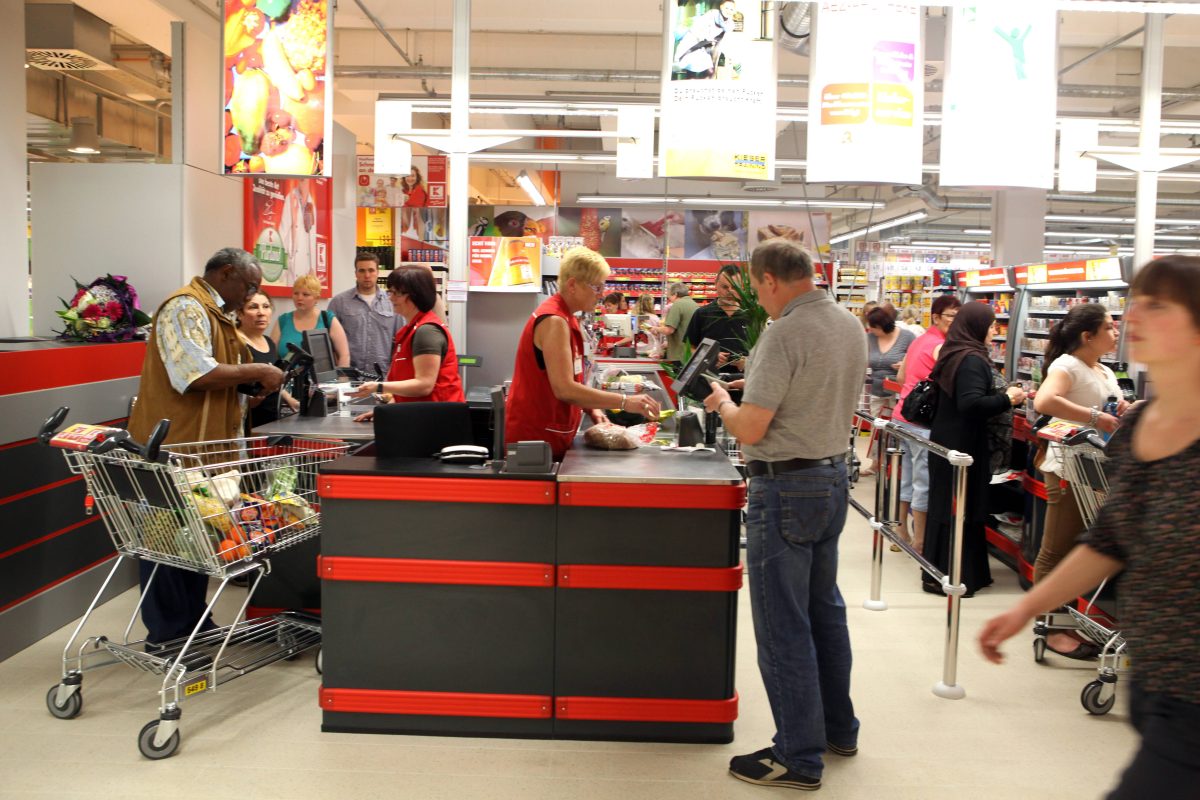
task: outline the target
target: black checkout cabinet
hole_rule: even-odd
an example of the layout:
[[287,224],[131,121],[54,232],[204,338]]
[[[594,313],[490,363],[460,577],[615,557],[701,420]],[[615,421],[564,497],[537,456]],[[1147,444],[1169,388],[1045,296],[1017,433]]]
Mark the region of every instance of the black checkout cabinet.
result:
[[579,441],[552,473],[507,475],[490,467],[447,466],[434,460],[350,455],[321,466],[319,480],[322,520],[319,565],[324,633],[322,703],[324,731],[726,743],[732,740],[738,700],[734,689],[737,591],[743,581],[739,555],[739,520],[746,493],[742,479],[723,453],[671,453],[648,447],[633,451],[592,451]]

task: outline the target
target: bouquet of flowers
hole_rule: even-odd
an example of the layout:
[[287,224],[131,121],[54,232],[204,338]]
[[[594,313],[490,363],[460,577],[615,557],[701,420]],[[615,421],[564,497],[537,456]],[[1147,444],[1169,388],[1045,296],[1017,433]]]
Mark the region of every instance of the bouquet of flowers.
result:
[[62,301],[65,309],[56,312],[65,323],[65,330],[59,333],[59,338],[72,341],[101,342],[115,342],[140,340],[147,337],[144,328],[152,319],[138,307],[138,296],[133,286],[128,283],[125,276],[114,276],[110,274],[95,280],[86,287],[75,280],[77,291],[70,302]]

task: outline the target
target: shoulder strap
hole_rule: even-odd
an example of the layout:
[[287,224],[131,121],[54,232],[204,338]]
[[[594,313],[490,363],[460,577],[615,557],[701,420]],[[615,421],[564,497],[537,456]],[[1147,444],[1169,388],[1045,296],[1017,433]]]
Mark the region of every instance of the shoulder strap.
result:
[[329,310],[322,310],[321,315],[320,314],[322,323],[326,329],[331,329],[330,314]]

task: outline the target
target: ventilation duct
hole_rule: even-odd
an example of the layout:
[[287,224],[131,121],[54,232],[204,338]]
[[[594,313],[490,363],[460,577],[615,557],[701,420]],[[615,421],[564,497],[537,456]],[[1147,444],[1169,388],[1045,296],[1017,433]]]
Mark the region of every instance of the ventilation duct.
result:
[[38,3],[25,6],[26,34],[26,63],[38,69],[60,71],[112,70],[110,26],[98,17],[72,4],[42,4]]
[[812,24],[812,4],[808,2],[785,2],[779,12],[779,34],[778,39],[781,46],[806,57],[810,54],[810,43]]

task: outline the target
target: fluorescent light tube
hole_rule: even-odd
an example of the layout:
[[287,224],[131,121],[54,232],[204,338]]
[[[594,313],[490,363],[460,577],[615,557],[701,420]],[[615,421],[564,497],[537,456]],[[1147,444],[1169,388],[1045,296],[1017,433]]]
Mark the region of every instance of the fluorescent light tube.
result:
[[547,205],[545,199],[525,170],[521,170],[515,180],[535,206],[540,206]]

